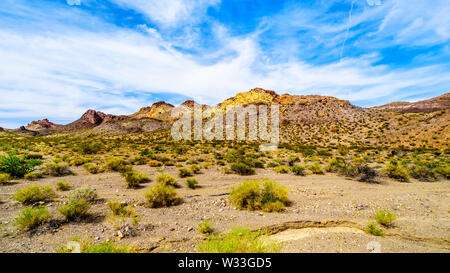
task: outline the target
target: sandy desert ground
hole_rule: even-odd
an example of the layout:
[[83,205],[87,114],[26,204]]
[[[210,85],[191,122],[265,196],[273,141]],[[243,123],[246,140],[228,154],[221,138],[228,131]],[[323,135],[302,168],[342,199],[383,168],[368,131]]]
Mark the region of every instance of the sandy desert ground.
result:
[[[384,179],[380,184],[361,183],[332,174],[317,176],[313,175],[301,177],[290,174],[278,174],[270,170],[258,170],[255,176],[224,175],[220,170],[209,169],[196,176],[201,187],[192,191],[185,184],[185,179],[177,178],[180,186],[177,190],[183,201],[180,205],[167,208],[147,208],[144,203],[144,193],[154,182],[157,171],[150,166],[136,166],[136,170],[151,175],[152,181],[137,189],[127,189],[122,177],[117,173],[88,174],[81,166],[73,169],[77,175],[60,178],[47,178],[36,181],[17,180],[13,183],[0,187],[0,198],[3,202],[0,206],[0,252],[54,252],[74,237],[85,238],[98,242],[108,239],[135,247],[141,251],[156,252],[195,252],[197,243],[205,237],[197,231],[198,224],[205,219],[210,219],[216,232],[225,232],[236,226],[245,226],[255,230],[263,230],[269,234],[271,239],[284,244],[281,252],[370,252],[375,241],[381,248],[381,252],[450,252],[450,184],[448,180],[430,183],[415,181],[404,183]],[[10,198],[17,190],[31,184],[56,186],[57,182],[64,179],[74,187],[89,186],[97,190],[100,199],[90,208],[91,218],[79,223],[64,223],[56,208],[67,200],[67,192],[58,192],[55,201],[47,205],[52,213],[53,220],[32,232],[16,232],[12,223],[17,214],[24,206]],[[290,190],[289,196],[293,204],[281,213],[270,213],[237,210],[231,206],[228,197],[231,188],[246,180],[251,180],[261,178],[274,179]],[[392,228],[384,229],[385,237],[371,236],[364,231],[375,210],[380,208],[392,210],[398,217]],[[123,200],[133,206],[140,219],[136,227],[126,220],[120,223],[111,221],[106,200]],[[163,171],[176,177],[177,167],[168,167]]]

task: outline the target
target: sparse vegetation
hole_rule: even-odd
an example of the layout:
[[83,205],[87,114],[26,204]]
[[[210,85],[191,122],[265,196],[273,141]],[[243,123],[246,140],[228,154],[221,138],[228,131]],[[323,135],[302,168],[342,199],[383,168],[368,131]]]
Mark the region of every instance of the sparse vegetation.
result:
[[157,182],[154,186],[149,189],[145,194],[147,205],[153,208],[166,207],[177,205],[181,202],[181,199],[178,195],[175,188],[169,184],[161,182]]
[[266,212],[279,212],[284,210],[285,206],[290,205],[290,201],[287,195],[288,191],[285,187],[277,185],[279,184],[272,180],[264,179],[260,181],[255,180],[251,181],[246,181],[239,185],[233,188],[230,194],[230,200],[233,205],[240,209],[255,210],[262,210]]
[[12,178],[10,174],[4,173],[0,173],[0,184],[5,184],[11,181]]
[[279,252],[282,245],[270,241],[267,236],[266,236],[260,232],[253,232],[246,228],[237,227],[232,229],[226,234],[212,235],[202,242],[197,245],[198,251],[204,253],[272,253]]
[[62,191],[66,191],[70,189],[71,187],[71,186],[67,181],[63,180],[58,182],[57,183],[57,187],[56,185],[57,190]]
[[203,234],[212,234],[214,230],[213,229],[212,225],[209,219],[207,219],[203,221],[198,225],[198,231]]
[[384,236],[382,229],[378,228],[376,224],[372,222],[367,224],[366,231],[367,233],[376,236]]
[[186,178],[186,183],[189,188],[192,189],[196,189],[198,186],[198,182],[196,178],[188,178],[187,180]]
[[28,207],[22,210],[19,214],[17,218],[15,219],[15,223],[20,229],[25,230],[30,230],[38,226],[47,221],[50,217],[50,213],[46,207],[44,206],[40,206],[36,207]]
[[374,218],[374,219],[380,224],[386,227],[388,227],[392,226],[393,220],[394,222],[397,218],[397,216],[390,211],[386,210],[379,210],[375,213]]
[[300,165],[296,165],[291,168],[293,169],[291,169],[294,174],[300,176],[305,176],[305,172],[306,168],[303,166]]
[[24,204],[29,205],[39,202],[47,202],[52,201],[55,196],[55,193],[50,186],[47,186],[41,187],[37,185],[30,185],[18,191],[17,191],[13,197],[13,199]]
[[179,168],[178,170],[178,174],[180,178],[183,178],[187,177],[192,176],[192,172],[188,169],[183,167],[184,168]]
[[162,184],[171,186],[175,187],[179,187],[178,186],[176,179],[172,176],[168,174],[164,173],[157,175],[157,182]]
[[40,165],[41,161],[37,159],[29,159],[25,156],[21,157],[16,156],[13,152],[9,154],[0,156],[0,173],[7,173],[13,177],[22,178],[27,174],[33,171],[34,167]]
[[406,182],[409,181],[410,176],[406,169],[405,169],[396,161],[392,161],[385,167],[385,171],[387,174],[387,176],[391,178],[402,182]]

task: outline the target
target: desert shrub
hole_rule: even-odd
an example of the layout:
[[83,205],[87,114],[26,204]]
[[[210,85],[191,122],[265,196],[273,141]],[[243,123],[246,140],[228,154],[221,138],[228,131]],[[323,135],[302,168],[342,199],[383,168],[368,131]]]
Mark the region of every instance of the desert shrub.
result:
[[148,166],[153,167],[160,167],[164,164],[163,163],[157,160],[149,160],[147,163]]
[[10,174],[6,173],[0,173],[0,184],[5,184],[9,182],[12,178]]
[[277,173],[284,174],[289,173],[290,168],[288,166],[280,165],[282,166],[278,166],[274,168],[274,171]]
[[123,172],[127,168],[128,164],[123,158],[116,157],[112,157],[107,160],[105,164],[105,169],[109,171]]
[[397,220],[397,216],[392,213],[392,212],[384,210],[378,210],[374,215],[374,219],[380,224],[387,227],[391,226],[393,221]]
[[[133,248],[126,245],[121,245],[123,246],[118,245],[112,241],[106,241],[96,244],[89,240],[85,240],[81,241],[75,238],[71,240],[80,243],[80,252],[83,253],[133,253],[138,252]],[[59,253],[70,253],[74,250],[66,247],[68,246],[62,246],[56,251]]]
[[184,168],[180,168],[179,167],[178,172],[179,177],[183,178],[187,177],[192,176],[192,174],[190,170],[186,168],[182,167]]
[[104,149],[104,145],[102,143],[98,142],[85,142],[80,144],[79,143],[78,150],[79,151],[84,154],[96,154],[100,152],[100,151]]
[[64,217],[66,221],[78,221],[86,217],[91,206],[90,202],[84,199],[75,199],[71,200],[69,197],[69,203],[65,205],[58,207],[58,212]]
[[134,165],[143,165],[147,164],[148,158],[145,156],[139,155],[134,157],[133,157],[129,159],[129,162]]
[[237,227],[232,229],[227,234],[211,235],[205,241],[201,242],[197,245],[198,251],[204,253],[276,253],[280,251],[282,245],[270,241],[268,237],[260,232],[253,232],[246,228]]
[[111,211],[113,215],[125,217],[132,216],[135,214],[132,208],[125,203],[120,201],[115,201],[109,200],[108,199],[107,204]]
[[235,163],[231,164],[231,170],[232,170],[236,173],[240,175],[253,175],[255,172],[254,168],[243,163],[237,162],[239,163]]
[[439,165],[433,162],[421,161],[415,161],[409,169],[409,173],[412,177],[421,181],[436,181],[441,175],[439,172]]
[[49,163],[44,164],[42,171],[44,174],[52,176],[59,177],[68,175],[73,174],[68,165],[65,163],[64,162],[60,163],[49,162]]
[[192,189],[196,189],[198,185],[198,182],[196,178],[188,178],[187,180],[186,178],[186,183],[188,187]]
[[153,208],[166,207],[177,205],[181,202],[181,198],[178,195],[174,187],[167,184],[161,182],[157,182],[154,186],[149,189],[145,194],[146,201],[149,206]]
[[382,236],[384,235],[382,229],[378,228],[376,224],[374,223],[368,223],[367,227],[366,228],[366,232],[369,234],[376,236]]
[[71,187],[69,183],[66,181],[65,180],[57,182],[57,187],[56,185],[57,190],[62,191],[66,191],[70,189]]
[[448,164],[444,166],[440,166],[436,167],[435,172],[439,175],[447,179],[450,179],[450,165]]
[[89,173],[94,174],[100,173],[102,170],[100,166],[99,165],[95,165],[91,163],[86,163],[81,166]]
[[53,190],[52,190],[50,186],[41,187],[37,185],[30,185],[18,191],[17,191],[13,197],[13,199],[24,204],[33,204],[39,202],[45,202],[52,201],[52,200],[55,196],[55,194]]
[[199,165],[195,164],[193,164],[192,166],[191,164],[190,171],[195,174],[199,174],[201,169]]
[[300,165],[297,165],[293,166],[291,170],[292,170],[292,172],[296,175],[304,176],[305,174],[305,167]]
[[324,175],[325,173],[325,172],[319,163],[318,164],[317,162],[313,164],[308,166],[308,169],[312,171],[313,174],[320,175]]
[[391,178],[402,182],[406,182],[409,181],[409,174],[406,169],[399,165],[397,161],[392,161],[385,167],[384,171],[386,172],[387,176]]
[[41,160],[43,159],[43,155],[38,153],[29,153],[25,155],[26,159],[37,159]]
[[19,212],[18,216],[15,220],[15,224],[21,229],[26,230],[30,230],[40,225],[46,221],[50,218],[50,213],[46,207],[44,206],[39,206],[37,207],[28,207]]
[[331,160],[326,167],[326,171],[334,173],[344,173],[346,169],[347,165],[345,161],[342,157],[336,157]]
[[68,162],[69,162],[69,165],[74,166],[80,166],[90,161],[86,158],[79,156],[74,156],[76,157],[72,157]]
[[157,182],[160,183],[171,186],[175,187],[179,187],[178,186],[176,179],[172,176],[168,174],[164,173],[160,174],[156,177]]
[[283,211],[285,207],[291,203],[288,197],[287,198],[288,191],[285,187],[277,185],[279,184],[272,180],[264,179],[260,181],[255,180],[251,181],[246,181],[232,189],[230,195],[230,200],[233,205],[239,209],[256,210],[262,210],[268,212],[278,211]]
[[69,197],[68,195],[69,201],[70,202],[72,202],[80,200],[84,200],[90,203],[91,202],[95,201],[97,198],[97,194],[96,190],[88,187],[81,187],[83,188],[78,188],[69,192]]
[[377,179],[379,177],[379,173],[377,171],[366,165],[357,165],[355,166],[351,165],[347,165],[345,171],[346,176],[356,178],[358,181],[363,182],[378,182]]
[[27,174],[23,177],[26,179],[29,180],[35,180],[41,178],[45,177],[44,176],[41,172],[32,172]]
[[133,171],[122,172],[121,175],[122,176],[125,178],[125,182],[127,183],[128,188],[134,188],[138,187],[140,183],[144,183],[150,181],[150,178],[146,175],[142,173],[137,172],[133,170]]
[[213,230],[212,225],[209,219],[207,219],[198,224],[198,229],[197,229],[200,233],[205,234],[212,234],[213,232]]
[[14,177],[21,178],[25,175],[33,171],[35,166],[41,165],[41,161],[36,159],[27,160],[26,155],[20,158],[13,154],[4,155],[0,156],[0,173],[7,173]]

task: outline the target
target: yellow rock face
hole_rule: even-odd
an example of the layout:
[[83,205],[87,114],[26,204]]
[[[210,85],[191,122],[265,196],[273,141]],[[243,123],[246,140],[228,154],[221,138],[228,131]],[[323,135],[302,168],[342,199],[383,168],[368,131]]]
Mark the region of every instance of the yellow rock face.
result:
[[271,104],[278,95],[273,91],[257,88],[247,92],[238,93],[235,97],[228,99],[221,103],[222,109],[226,109],[227,106],[244,106],[250,104]]

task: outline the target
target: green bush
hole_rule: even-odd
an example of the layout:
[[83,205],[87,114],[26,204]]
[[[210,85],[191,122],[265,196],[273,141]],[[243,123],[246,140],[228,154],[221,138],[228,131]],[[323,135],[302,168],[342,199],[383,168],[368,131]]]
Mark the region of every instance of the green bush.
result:
[[145,194],[146,201],[149,206],[153,208],[166,207],[177,205],[181,202],[181,198],[178,196],[176,191],[174,187],[161,182],[157,182],[154,186],[149,189]]
[[59,177],[73,174],[69,167],[66,163],[62,162],[60,163],[50,162],[45,164],[44,165],[42,171],[44,174],[52,176]]
[[[127,245],[120,246],[115,243],[112,241],[106,241],[96,244],[92,243],[92,241],[88,240],[81,241],[78,239],[72,239],[72,241],[78,242],[80,245],[80,252],[83,253],[133,253],[137,252],[134,248],[130,247]],[[74,250],[67,248],[67,246],[63,246],[56,251],[59,253],[70,253]]]
[[78,221],[88,216],[88,210],[90,209],[91,205],[89,202],[84,199],[78,199],[70,200],[69,198],[69,203],[65,205],[58,207],[58,210],[60,214],[64,217],[66,221]]
[[78,188],[69,192],[69,197],[68,195],[69,201],[69,202],[73,202],[81,200],[87,201],[89,204],[97,199],[97,194],[96,190],[88,187],[81,187],[83,188]]
[[308,166],[308,169],[312,171],[313,174],[320,175],[324,175],[325,173],[325,172],[322,167],[321,167],[319,163],[318,164],[317,162],[313,164]]
[[102,143],[98,142],[84,142],[86,143],[81,143],[78,148],[78,152],[79,151],[84,154],[96,154],[100,152],[100,151],[104,149],[104,145]]
[[300,165],[297,165],[293,166],[291,170],[292,170],[292,171],[295,175],[304,176],[305,176],[305,167]]
[[372,235],[377,236],[384,236],[382,229],[378,228],[375,223],[368,223],[366,230],[366,232]]
[[128,164],[123,158],[113,157],[107,160],[105,164],[105,169],[109,171],[111,171],[122,172],[126,170]]
[[23,177],[26,179],[29,180],[35,180],[41,178],[45,177],[44,176],[42,173],[38,172],[32,172],[27,174]]
[[278,166],[274,168],[274,170],[276,173],[285,174],[289,173],[290,169],[288,166],[280,165],[282,166]]
[[192,166],[191,164],[190,171],[195,174],[199,174],[201,169],[201,167],[199,165],[195,164],[193,164]]
[[36,159],[31,159],[29,160],[24,156],[20,158],[13,154],[4,155],[0,156],[0,173],[7,173],[14,177],[20,178],[24,177],[28,173],[32,172],[35,166],[41,165],[41,161]]
[[197,245],[198,251],[202,253],[278,253],[281,249],[282,245],[270,241],[268,237],[260,232],[253,232],[246,228],[241,228],[239,227],[231,229],[231,231],[226,234],[214,235],[209,236],[205,241],[201,242]]
[[187,177],[192,176],[192,175],[191,171],[186,168],[182,167],[184,168],[180,168],[179,167],[178,172],[179,177],[183,178]]
[[188,178],[186,181],[187,186],[192,189],[196,189],[198,186],[198,182],[196,178]]
[[15,224],[21,229],[26,230],[30,230],[40,225],[45,222],[50,218],[50,214],[48,210],[45,206],[40,206],[36,207],[28,207],[24,209],[20,212],[18,216],[15,220]]
[[406,169],[405,169],[395,161],[391,161],[384,169],[388,177],[402,182],[406,182],[409,181],[410,176]]
[[150,178],[146,175],[145,174],[134,171],[129,171],[125,172],[122,172],[121,175],[122,176],[125,178],[125,182],[127,183],[128,188],[135,188],[139,186],[141,184],[139,183],[144,183],[150,181]]
[[66,191],[70,189],[71,187],[71,185],[66,181],[65,180],[57,182],[57,187],[56,185],[57,190],[62,191]]
[[13,199],[24,204],[33,204],[39,202],[45,202],[52,201],[55,196],[55,194],[53,190],[52,190],[50,186],[41,187],[37,185],[30,185],[16,192],[14,196],[13,195]]
[[345,173],[347,165],[345,161],[342,157],[335,157],[337,158],[333,158],[328,164],[326,168],[326,171],[334,173]]
[[212,225],[209,219],[207,219],[198,224],[198,229],[197,229],[200,233],[205,234],[212,234],[214,230],[213,231]]
[[179,187],[178,186],[176,179],[172,176],[168,174],[164,173],[160,174],[156,177],[157,182],[160,183],[171,186],[175,187]]
[[108,206],[112,212],[113,215],[118,216],[127,217],[132,216],[135,214],[132,208],[125,203],[124,202],[108,200],[107,203]]
[[290,201],[288,197],[288,191],[285,187],[277,185],[279,184],[273,180],[263,179],[260,181],[255,180],[251,181],[246,181],[232,189],[230,195],[230,200],[233,205],[239,209],[256,210],[262,210],[266,212],[283,211],[286,205],[290,205]]
[[253,175],[255,172],[254,168],[243,163],[237,162],[239,163],[235,163],[231,164],[231,170],[232,170],[236,173],[240,175]]
[[102,170],[102,168],[100,166],[92,164],[93,163],[86,163],[81,166],[89,173],[92,174],[96,174],[101,172]]
[[0,173],[0,184],[5,184],[9,182],[10,182],[10,181],[12,178],[10,174],[6,173]]
[[379,224],[380,224],[387,227],[391,226],[393,221],[397,220],[397,216],[392,213],[393,212],[383,210],[379,210],[375,213],[374,218]]

